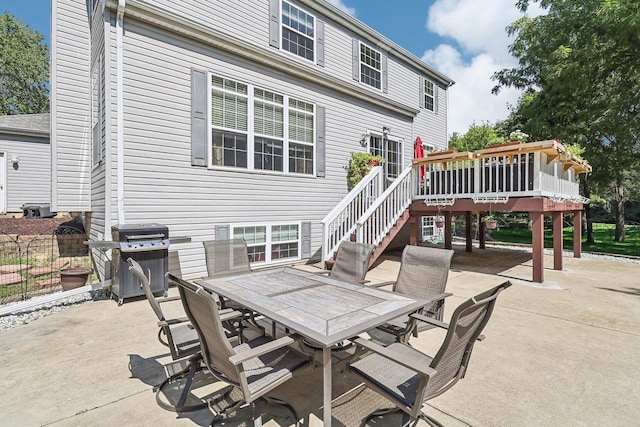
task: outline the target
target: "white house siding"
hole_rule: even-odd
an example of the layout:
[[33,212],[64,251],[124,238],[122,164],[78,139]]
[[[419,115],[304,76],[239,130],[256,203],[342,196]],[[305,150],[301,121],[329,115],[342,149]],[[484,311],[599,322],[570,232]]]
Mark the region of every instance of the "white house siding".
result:
[[[412,137],[412,121],[406,118],[397,117],[319,88],[312,84],[237,60],[222,53],[176,36],[168,35],[125,16],[124,63],[124,117],[125,151],[124,192],[126,223],[158,222],[169,226],[171,235],[191,237],[193,243],[176,246],[180,253],[184,273],[188,278],[205,274],[202,240],[214,239],[215,226],[233,223],[294,222],[312,221],[312,253],[319,252],[322,235],[321,220],[347,192],[346,166],[350,152],[364,150],[359,143],[361,135],[368,129],[381,129],[383,125],[391,127],[395,136],[401,137],[410,142]],[[326,178],[305,177],[255,172],[211,170],[191,166],[190,117],[190,67],[209,71],[284,94],[294,96],[326,107]],[[112,174],[111,201],[115,200],[116,176]],[[112,160],[115,164],[115,137],[110,137]],[[112,212],[112,225],[118,222],[116,212]],[[405,156],[411,156],[411,148],[405,148]]]
[[[91,36],[91,71],[97,66],[101,85],[102,95],[100,99],[101,105],[99,109],[100,137],[106,139],[108,113],[107,108],[107,82],[105,69],[108,58],[106,54],[110,43],[105,44],[105,32],[109,30],[110,24],[105,21],[104,9],[99,4],[92,17]],[[108,207],[106,201],[106,184],[107,170],[110,165],[106,156],[99,164],[93,164],[93,153],[91,159],[91,219],[90,238],[96,240],[103,240]],[[96,257],[99,263],[104,261],[100,257]],[[93,123],[89,123],[90,129]]]
[[90,118],[89,62],[90,48],[89,27],[85,2],[78,0],[52,0],[52,27],[51,118],[52,127],[51,131],[52,157],[53,166],[52,173],[52,209],[59,211],[90,211],[90,171],[91,167],[89,122]]
[[[7,213],[22,213],[21,205],[26,204],[50,203],[51,190],[50,185],[51,167],[50,146],[48,138],[25,137],[0,134],[0,152],[5,152],[6,170],[7,174],[6,189]],[[13,165],[12,158],[18,157],[17,169]]]
[[173,0],[154,0],[154,6],[165,11],[170,11],[176,15],[197,22],[202,25],[233,36],[260,47],[269,48],[269,0],[218,0],[214,2],[207,0],[182,0],[177,2]]

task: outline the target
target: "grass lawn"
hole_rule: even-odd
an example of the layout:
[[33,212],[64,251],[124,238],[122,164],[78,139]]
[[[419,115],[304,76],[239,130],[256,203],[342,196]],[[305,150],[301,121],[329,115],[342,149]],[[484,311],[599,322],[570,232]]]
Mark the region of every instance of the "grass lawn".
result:
[[[615,254],[636,256],[640,256],[640,226],[630,225],[625,226],[626,237],[624,242],[614,242],[615,230],[615,224],[595,223],[593,225],[594,244],[586,244],[586,233],[583,233],[583,240],[582,247],[584,252],[608,253]],[[511,229],[503,227],[498,229],[491,231],[491,236],[494,240],[503,242],[531,244],[531,230],[527,229]],[[573,227],[566,227],[563,229],[564,239],[564,247],[569,250],[573,247]],[[551,229],[545,228],[544,238],[545,248],[553,248],[553,234]]]

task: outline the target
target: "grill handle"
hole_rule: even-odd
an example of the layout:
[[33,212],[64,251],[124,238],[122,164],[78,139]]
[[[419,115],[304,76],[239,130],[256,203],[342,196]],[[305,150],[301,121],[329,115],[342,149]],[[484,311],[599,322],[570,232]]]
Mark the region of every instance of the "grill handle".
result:
[[164,239],[165,237],[166,236],[162,233],[158,234],[135,235],[126,235],[127,240],[147,240],[160,239]]

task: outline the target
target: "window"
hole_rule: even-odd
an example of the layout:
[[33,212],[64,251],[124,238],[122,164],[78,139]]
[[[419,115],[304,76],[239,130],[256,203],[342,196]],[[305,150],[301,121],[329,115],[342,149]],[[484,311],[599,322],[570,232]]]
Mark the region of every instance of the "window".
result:
[[434,83],[429,81],[425,79],[424,82],[424,108],[430,111],[435,112],[435,87]]
[[210,165],[244,169],[310,175],[314,174],[315,130],[315,105],[295,98],[218,76],[211,75],[211,156]]
[[251,263],[268,263],[286,260],[288,261],[300,259],[300,224],[265,224],[261,225],[241,225],[233,227],[233,238],[244,238],[247,243]]
[[91,113],[92,165],[97,166],[105,159],[106,151],[105,135],[103,130],[104,116],[104,98],[103,78],[104,72],[102,64],[103,64],[103,51],[97,57],[92,69],[91,76]]
[[282,33],[281,47],[285,50],[310,61],[314,61],[315,25],[315,18],[311,15],[283,0],[282,5]]
[[379,52],[369,47],[364,44],[360,43],[360,80],[361,82],[381,90],[381,56]]

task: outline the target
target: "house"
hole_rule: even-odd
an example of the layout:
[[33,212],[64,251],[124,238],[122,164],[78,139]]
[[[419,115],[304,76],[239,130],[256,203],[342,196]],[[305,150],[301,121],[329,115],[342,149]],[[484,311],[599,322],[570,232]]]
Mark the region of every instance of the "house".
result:
[[28,114],[0,116],[0,214],[10,214],[23,213],[22,205],[31,205],[46,206],[50,205],[51,183],[51,155],[49,135],[50,127],[49,113],[44,114]]
[[321,258],[326,241],[323,220],[348,193],[347,165],[351,152],[368,151],[388,159],[381,171],[385,183],[395,179],[411,166],[417,136],[431,148],[447,147],[447,92],[453,81],[399,46],[327,2],[319,0],[237,0],[226,2],[123,0],[52,0],[51,134],[52,154],[52,210],[82,212],[92,240],[111,240],[111,226],[126,223],[160,223],[168,226],[171,236],[187,237],[190,242],[177,245],[186,278],[206,275],[202,241],[243,236],[248,243],[254,266]]

